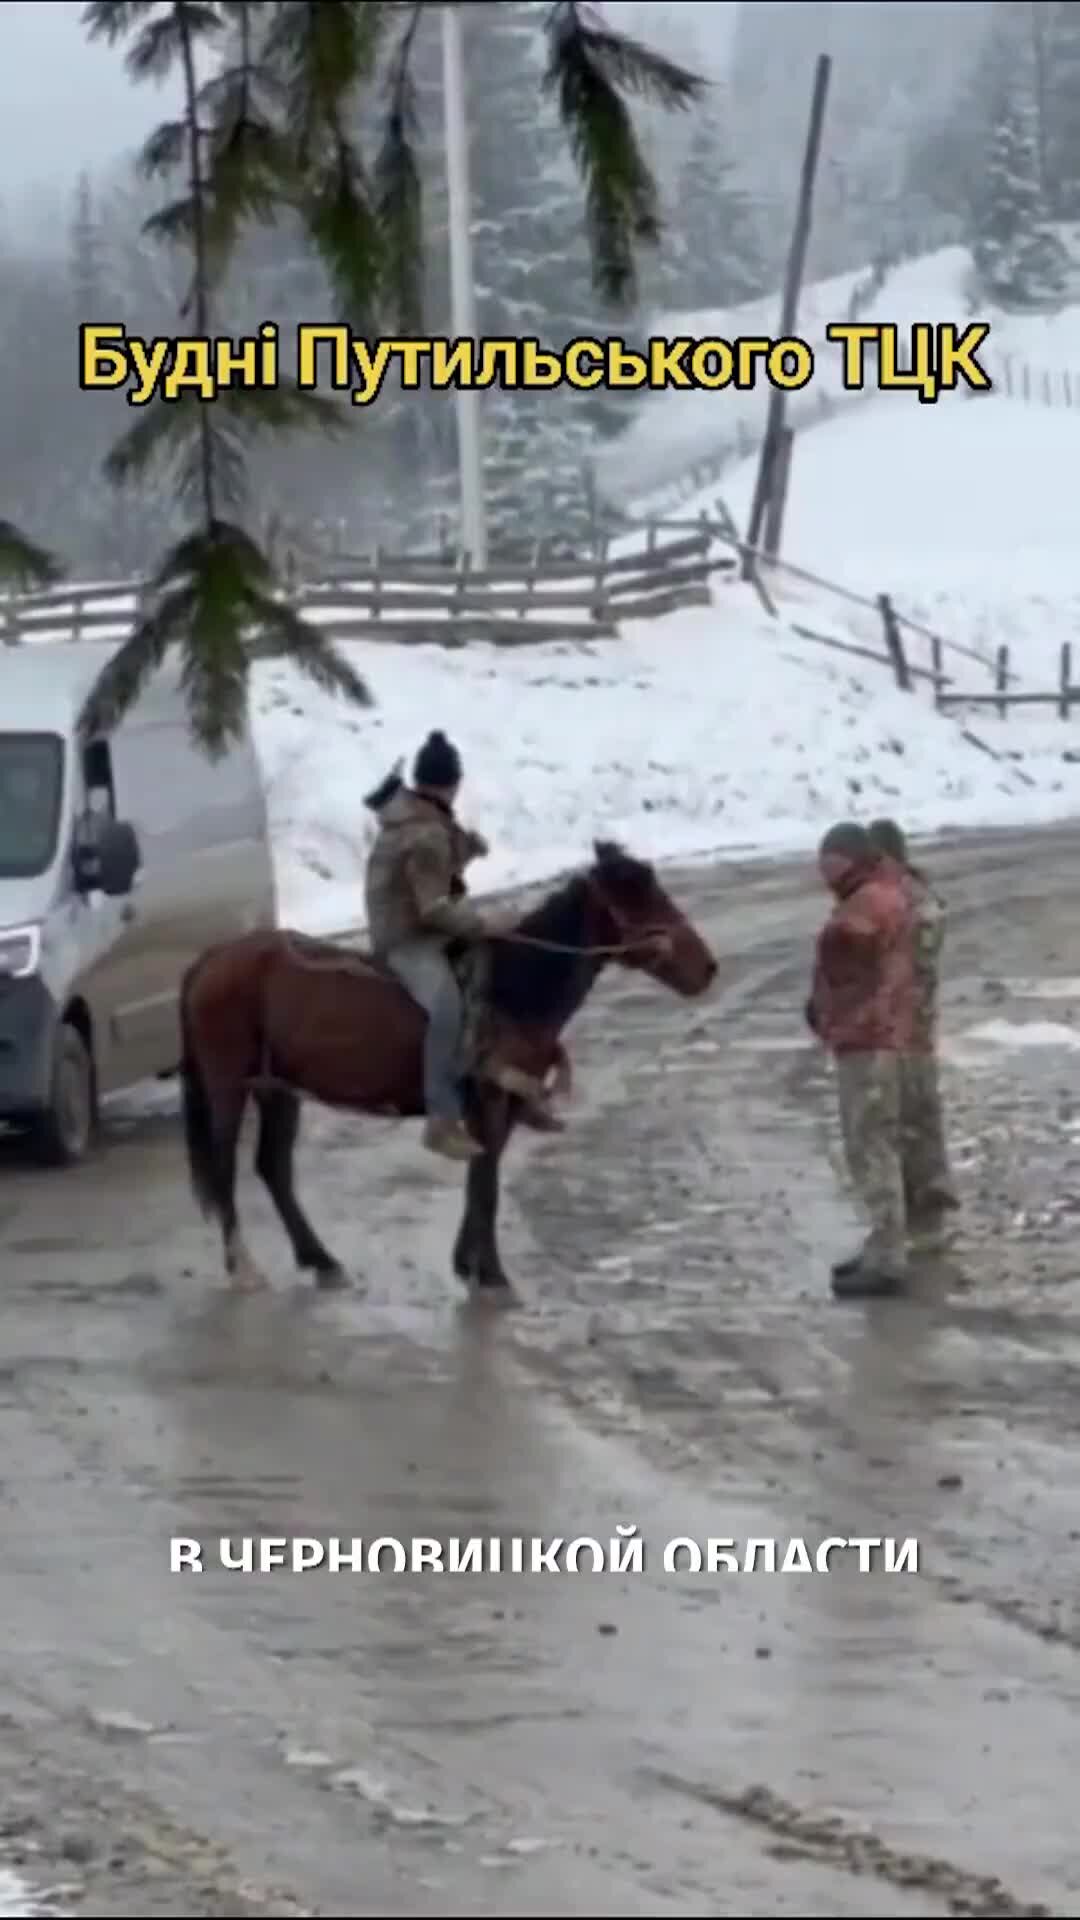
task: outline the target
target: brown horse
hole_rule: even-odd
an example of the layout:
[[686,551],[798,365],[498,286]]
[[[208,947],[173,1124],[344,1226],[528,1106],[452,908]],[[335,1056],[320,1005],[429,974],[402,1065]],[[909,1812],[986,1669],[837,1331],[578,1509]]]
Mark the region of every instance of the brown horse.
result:
[[[226,1270],[238,1288],[264,1285],[242,1242],[235,1203],[237,1141],[247,1100],[253,1093],[261,1116],[255,1162],[290,1239],[298,1265],[324,1287],[344,1284],[343,1270],[315,1233],[295,1197],[293,1164],[302,1095],[329,1106],[372,1115],[422,1116],[423,1015],[397,982],[368,957],[283,931],[256,933],[208,950],[185,974],[181,992],[183,1111],[192,1187],[205,1215],[218,1218],[223,1237]],[[512,1036],[520,1067],[542,1077],[562,1055],[558,1038],[610,960],[640,971],[686,998],[702,994],[716,976],[716,962],[700,936],[661,886],[652,867],[610,842],[596,842],[592,867],[568,880],[522,920],[517,930],[490,943],[487,996],[493,1019]],[[452,1256],[457,1277],[485,1289],[507,1287],[496,1238],[500,1158],[521,1113],[521,1100],[481,1079],[465,1085],[467,1121],[485,1151],[467,1166],[465,1211]]]

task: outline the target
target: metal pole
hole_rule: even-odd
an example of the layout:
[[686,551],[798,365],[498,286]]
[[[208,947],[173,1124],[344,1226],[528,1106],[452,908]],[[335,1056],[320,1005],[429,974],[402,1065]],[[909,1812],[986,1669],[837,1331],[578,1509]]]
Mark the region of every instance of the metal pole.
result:
[[[461,20],[458,5],[442,5],[444,110],[448,200],[448,229],[451,283],[452,332],[455,337],[476,339],[477,333],[472,247],[468,143]],[[488,563],[482,451],[478,390],[464,385],[456,391],[462,540],[473,567],[482,568]]]
[[[790,337],[796,330],[799,298],[812,218],[813,192],[820,150],[831,69],[831,57],[822,54],[817,60],[807,138],[781,304],[778,337]],[[756,549],[759,542],[786,419],[787,390],[770,388],[766,424],[746,539],[748,549]],[[752,552],[744,555],[743,578],[748,578],[754,563]]]

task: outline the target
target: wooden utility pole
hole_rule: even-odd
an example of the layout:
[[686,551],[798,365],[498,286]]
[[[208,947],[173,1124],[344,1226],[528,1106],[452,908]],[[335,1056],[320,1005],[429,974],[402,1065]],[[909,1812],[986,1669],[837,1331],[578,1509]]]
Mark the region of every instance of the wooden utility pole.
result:
[[[799,300],[811,228],[813,195],[823,133],[826,103],[832,63],[830,56],[822,54],[817,61],[806,144],[781,304],[778,332],[780,338],[790,337],[796,333]],[[759,544],[777,463],[781,455],[786,418],[787,390],[771,387],[764,435],[746,539],[748,551],[743,554],[743,578],[749,578],[754,566],[754,552]],[[779,542],[780,526],[774,522],[774,538]]]
[[1029,10],[1029,22],[1034,74],[1036,136],[1039,182],[1043,197],[1049,204],[1051,196],[1047,150],[1048,98],[1048,65],[1045,26],[1045,9],[1039,0],[1032,0]]
[[780,428],[765,514],[761,546],[764,554],[773,561],[779,556],[782,528],[790,479],[791,463],[795,435],[792,427],[785,425]]

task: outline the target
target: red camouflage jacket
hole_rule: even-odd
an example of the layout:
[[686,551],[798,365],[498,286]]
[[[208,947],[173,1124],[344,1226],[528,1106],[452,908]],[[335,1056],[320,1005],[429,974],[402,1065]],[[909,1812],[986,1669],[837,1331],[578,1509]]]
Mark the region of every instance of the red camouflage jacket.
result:
[[854,876],[819,934],[807,1017],[818,1038],[835,1054],[862,1052],[910,1052],[920,1050],[916,956],[916,903],[906,875],[892,861],[883,861]]

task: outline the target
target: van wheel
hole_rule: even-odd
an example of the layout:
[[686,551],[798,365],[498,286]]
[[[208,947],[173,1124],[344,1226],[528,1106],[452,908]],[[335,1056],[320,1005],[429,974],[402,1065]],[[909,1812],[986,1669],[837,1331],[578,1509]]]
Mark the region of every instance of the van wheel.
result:
[[44,1166],[73,1167],[85,1158],[92,1142],[95,1124],[95,1096],[93,1063],[84,1039],[72,1024],[66,1023],[59,1028],[49,1109],[34,1122],[29,1140],[35,1157]]

